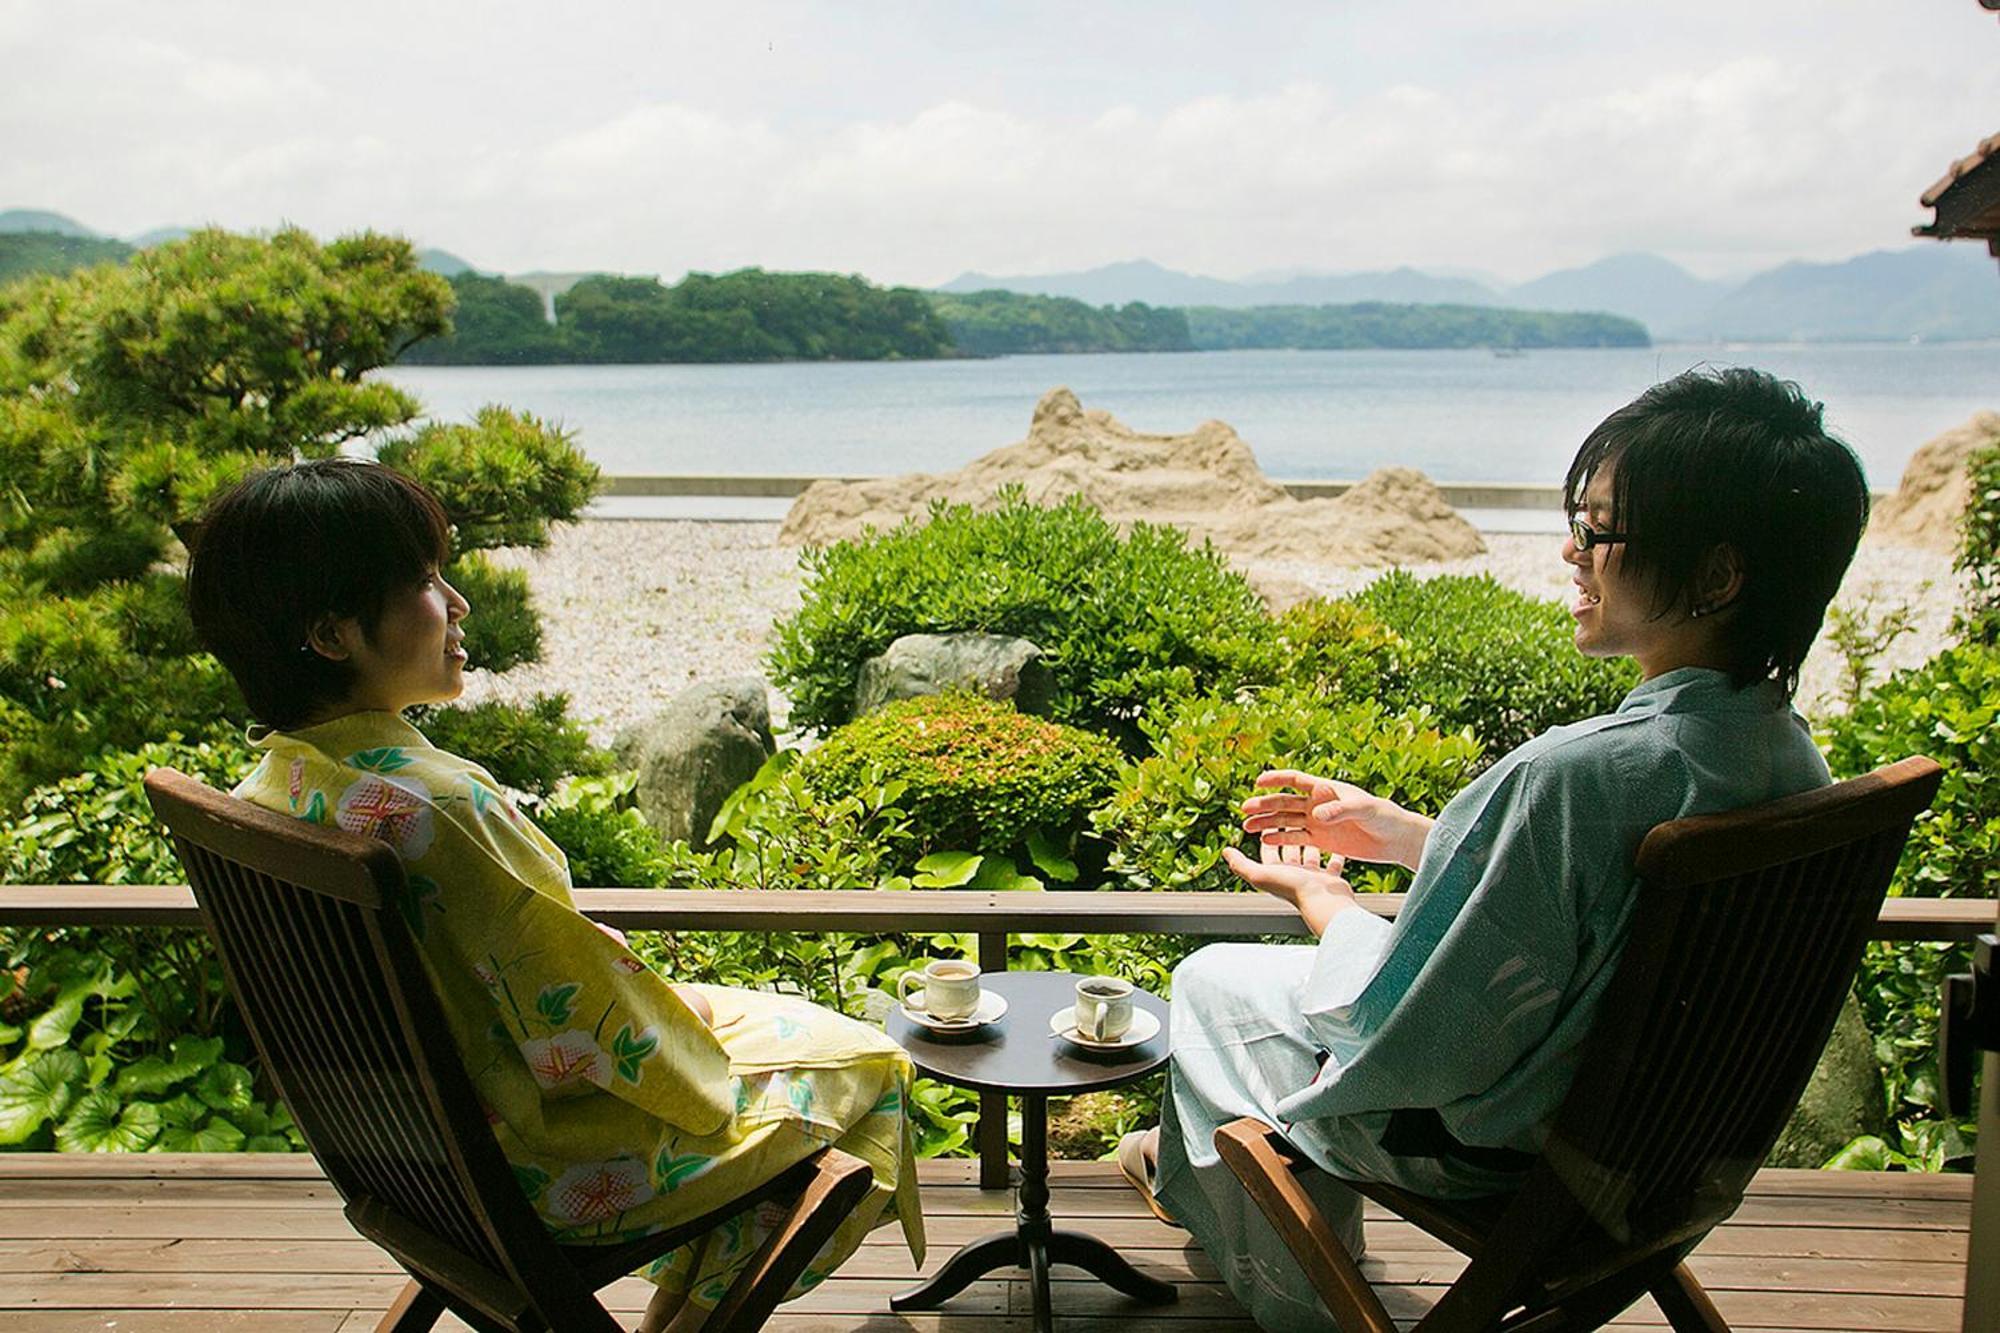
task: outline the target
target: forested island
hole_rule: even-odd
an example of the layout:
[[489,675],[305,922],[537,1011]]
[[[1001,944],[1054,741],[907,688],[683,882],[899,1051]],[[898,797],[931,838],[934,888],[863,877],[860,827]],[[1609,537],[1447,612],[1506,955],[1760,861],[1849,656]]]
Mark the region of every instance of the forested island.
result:
[[1617,315],[1582,312],[1558,312],[1455,305],[1411,305],[1372,302],[1348,305],[1268,306],[1241,308],[1195,307],[1184,312],[1194,347],[1199,350],[1267,349],[1466,348],[1644,347],[1651,344],[1647,330],[1639,321]]
[[[402,353],[403,363],[487,365],[709,363],[913,359],[1048,353],[1165,352],[1254,348],[1529,348],[1643,346],[1650,342],[1644,325],[1621,316],[1466,306],[1369,303],[1348,305],[1173,308],[1136,302],[1098,306],[1073,298],[993,290],[957,294],[877,285],[857,275],[770,272],[753,267],[721,275],[694,273],[671,285],[646,276],[591,275],[553,297],[554,323],[540,291],[466,268],[448,277],[456,300],[451,333],[423,339]],[[0,234],[0,282],[40,272],[60,273],[101,262],[123,262],[134,250],[115,240],[32,231]]]

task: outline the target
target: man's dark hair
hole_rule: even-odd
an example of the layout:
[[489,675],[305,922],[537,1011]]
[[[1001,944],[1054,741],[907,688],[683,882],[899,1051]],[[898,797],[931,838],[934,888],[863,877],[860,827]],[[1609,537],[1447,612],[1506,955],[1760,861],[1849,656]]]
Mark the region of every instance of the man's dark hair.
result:
[[310,633],[325,617],[357,617],[364,632],[373,635],[389,594],[421,579],[448,559],[450,525],[437,499],[422,485],[385,466],[349,459],[324,459],[254,473],[212,501],[197,524],[186,583],[189,610],[198,638],[231,672],[257,720],[278,729],[300,726],[325,706],[346,698],[354,675],[349,663],[327,659],[307,646]]
[[1621,559],[1624,573],[1651,588],[1655,617],[1697,609],[1697,578],[1705,558],[1719,545],[1735,549],[1744,581],[1721,625],[1736,687],[1776,678],[1789,699],[1826,610],[1855,552],[1870,507],[1866,479],[1854,450],[1824,430],[1821,405],[1807,399],[1797,385],[1750,368],[1690,371],[1654,386],[1606,419],[1588,435],[1568,470],[1563,501],[1569,514],[1577,513],[1593,473],[1611,466],[1615,528],[1629,535]]

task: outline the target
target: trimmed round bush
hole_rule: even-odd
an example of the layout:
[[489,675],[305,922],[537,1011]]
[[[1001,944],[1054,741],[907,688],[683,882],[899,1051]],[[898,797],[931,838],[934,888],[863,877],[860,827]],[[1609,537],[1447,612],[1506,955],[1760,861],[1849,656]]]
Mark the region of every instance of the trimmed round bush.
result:
[[907,818],[907,835],[920,852],[946,849],[1006,854],[1035,836],[1066,845],[1109,791],[1123,758],[1115,744],[1090,732],[1022,714],[1009,706],[966,693],[900,700],[843,727],[801,761],[800,774],[819,797],[836,800],[870,786],[901,785],[896,802]]
[[1041,647],[1056,683],[1052,717],[1136,745],[1142,707],[1174,678],[1182,691],[1204,691],[1227,678],[1229,644],[1265,622],[1260,603],[1248,583],[1209,546],[1192,547],[1178,529],[1137,523],[1126,536],[1079,496],[1049,508],[1032,504],[1018,486],[1001,489],[991,510],[936,503],[925,521],[909,520],[891,531],[804,552],[805,585],[799,610],[776,626],[769,663],[774,683],[792,699],[792,724],[824,734],[851,719],[860,666],[905,634],[973,631],[1024,638]]
[[1451,727],[1470,727],[1494,759],[1553,726],[1612,711],[1639,681],[1639,667],[1629,659],[1584,658],[1574,645],[1574,622],[1560,603],[1533,598],[1505,586],[1491,576],[1442,576],[1422,581],[1399,569],[1383,576],[1351,599],[1404,641],[1397,681],[1386,693],[1397,703],[1428,705]]

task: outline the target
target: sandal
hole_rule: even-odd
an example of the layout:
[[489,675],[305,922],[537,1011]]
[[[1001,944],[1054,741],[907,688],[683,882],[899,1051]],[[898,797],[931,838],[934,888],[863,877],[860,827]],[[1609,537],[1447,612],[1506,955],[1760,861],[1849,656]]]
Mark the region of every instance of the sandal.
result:
[[1124,1135],[1119,1141],[1116,1152],[1116,1160],[1122,1175],[1143,1198],[1152,1214],[1164,1224],[1178,1228],[1182,1226],[1160,1203],[1155,1194],[1152,1173],[1146,1161],[1144,1149],[1145,1138],[1150,1131],[1136,1130]]

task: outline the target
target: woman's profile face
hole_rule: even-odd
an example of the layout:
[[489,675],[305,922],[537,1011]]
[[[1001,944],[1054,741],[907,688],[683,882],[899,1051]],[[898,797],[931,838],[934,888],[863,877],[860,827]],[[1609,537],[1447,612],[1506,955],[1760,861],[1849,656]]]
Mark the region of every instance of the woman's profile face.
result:
[[357,618],[336,623],[335,636],[356,676],[342,711],[397,711],[421,704],[445,702],[461,694],[466,656],[460,624],[470,605],[435,569],[419,581],[396,590],[385,599],[381,615],[372,633],[363,632]]

